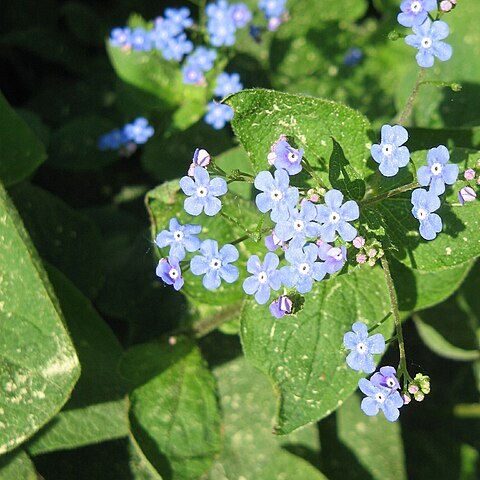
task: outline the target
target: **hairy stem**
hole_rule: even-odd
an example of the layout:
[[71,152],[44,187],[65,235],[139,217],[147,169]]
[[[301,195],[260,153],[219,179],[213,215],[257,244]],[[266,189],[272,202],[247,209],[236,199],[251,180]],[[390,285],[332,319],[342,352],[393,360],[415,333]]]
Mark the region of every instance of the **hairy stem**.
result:
[[366,205],[378,202],[380,201],[397,195],[414,189],[420,186],[417,181],[391,190],[384,193],[364,200],[359,203],[362,205]]
[[397,120],[396,124],[403,125],[407,121],[411,113],[414,101],[417,95],[426,71],[426,69],[422,68],[419,73],[417,80],[409,97],[404,107]]

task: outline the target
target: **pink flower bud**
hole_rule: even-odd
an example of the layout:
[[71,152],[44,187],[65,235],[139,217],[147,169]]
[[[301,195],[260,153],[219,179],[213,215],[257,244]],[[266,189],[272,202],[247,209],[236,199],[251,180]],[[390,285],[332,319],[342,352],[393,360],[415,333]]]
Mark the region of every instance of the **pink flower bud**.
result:
[[419,387],[417,385],[411,384],[413,385],[409,385],[408,390],[408,391],[410,394],[414,394],[418,392],[419,391]]
[[368,251],[368,256],[371,258],[375,257],[377,254],[378,253],[376,249],[372,248]]
[[449,12],[451,9],[452,11],[453,6],[450,0],[442,0],[440,4],[440,10],[444,12]]
[[458,193],[459,200],[462,206],[465,202],[469,202],[474,201],[477,197],[477,195],[473,188],[467,186],[467,187],[462,188]]
[[359,249],[363,247],[365,244],[365,240],[363,237],[359,236],[357,236],[353,241],[353,245],[357,248]]
[[367,258],[365,254],[357,254],[356,257],[357,262],[360,264],[364,264],[366,262]]
[[318,202],[320,198],[318,194],[314,194],[310,195],[310,201],[313,203],[318,203]]
[[474,179],[475,177],[475,172],[473,169],[469,168],[464,173],[464,178],[469,181]]
[[409,404],[411,402],[411,398],[409,394],[408,396],[408,393],[404,394],[403,393],[402,397],[404,404],[405,405]]

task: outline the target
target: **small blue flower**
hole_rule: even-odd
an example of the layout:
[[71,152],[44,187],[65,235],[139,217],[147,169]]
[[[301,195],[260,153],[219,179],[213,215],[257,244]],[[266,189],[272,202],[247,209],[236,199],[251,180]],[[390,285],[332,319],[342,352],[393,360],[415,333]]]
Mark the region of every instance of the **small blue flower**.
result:
[[183,31],[181,26],[171,20],[168,20],[162,17],[155,18],[154,28],[151,32],[151,38],[155,45],[158,50],[163,51],[167,46],[169,41],[173,39]]
[[355,66],[359,64],[363,58],[363,53],[361,49],[357,47],[351,47],[345,54],[343,60],[344,65],[351,66]]
[[185,199],[184,204],[185,211],[191,215],[198,216],[203,210],[207,216],[215,216],[221,209],[221,201],[215,197],[223,195],[227,192],[227,184],[225,180],[218,177],[211,180],[207,170],[197,165],[194,170],[194,180],[188,176],[181,177],[180,186],[182,190],[189,198]]
[[250,22],[252,18],[252,14],[247,6],[243,3],[238,3],[230,6],[229,11],[230,17],[231,17],[236,28],[242,28]]
[[239,272],[237,267],[229,264],[238,260],[239,256],[238,250],[231,244],[224,245],[219,251],[217,242],[209,239],[202,242],[200,249],[202,255],[198,255],[192,258],[190,265],[192,274],[197,275],[204,275],[203,280],[204,287],[209,290],[214,290],[220,287],[222,279],[228,283],[233,283],[239,278]]
[[281,17],[285,12],[285,8],[286,0],[260,0],[258,6],[264,13],[267,18],[276,17]]
[[155,242],[160,248],[164,248],[170,245],[169,257],[179,260],[183,260],[185,257],[185,249],[189,252],[197,251],[200,247],[201,242],[196,235],[201,232],[201,226],[191,224],[181,225],[176,218],[172,218],[169,223],[169,230],[164,230],[157,235]]
[[405,0],[400,4],[401,13],[398,13],[397,20],[402,26],[411,27],[421,25],[427,18],[429,12],[437,9],[437,0]]
[[208,21],[212,20],[218,22],[227,21],[231,20],[229,9],[230,8],[226,0],[219,0],[215,3],[211,3],[207,5],[206,10],[205,9]]
[[133,50],[142,51],[150,51],[152,48],[152,38],[149,31],[148,32],[142,28],[135,28],[131,33],[130,38],[130,42]]
[[451,45],[441,41],[447,37],[449,33],[449,29],[448,24],[440,20],[432,22],[428,19],[421,25],[412,27],[414,35],[408,35],[405,39],[406,44],[418,49],[419,51],[416,56],[417,64],[422,67],[427,68],[433,66],[435,57],[442,61],[446,61],[451,58],[453,51]]
[[194,174],[194,170],[196,166],[205,168],[209,165],[211,160],[211,156],[208,151],[204,149],[200,149],[196,148],[193,155],[192,162],[189,168],[187,175],[193,178]]
[[269,252],[265,257],[264,263],[262,264],[258,256],[254,255],[250,257],[247,263],[247,271],[253,275],[244,280],[243,285],[244,292],[250,295],[255,294],[255,300],[260,304],[265,304],[270,299],[270,289],[276,290],[280,289],[281,285],[280,273],[277,269],[279,262],[279,257],[273,253]]
[[320,281],[325,277],[325,273],[320,262],[316,262],[318,247],[310,243],[303,247],[303,249],[293,248],[286,249],[285,256],[286,260],[290,263],[290,266],[285,266],[280,269],[281,280],[284,285],[289,288],[296,287],[299,293],[308,293],[312,288],[313,280]]
[[200,85],[205,84],[205,77],[203,72],[199,67],[195,65],[190,65],[188,63],[182,66],[183,79],[183,83],[185,84]]
[[110,42],[111,46],[116,47],[131,47],[131,29],[127,27],[125,28],[116,28],[112,29],[110,36]]
[[346,358],[347,365],[354,370],[363,370],[366,374],[374,372],[375,366],[373,358],[373,354],[382,354],[385,348],[385,341],[383,335],[378,333],[368,337],[368,327],[363,322],[355,322],[352,327],[353,332],[347,332],[344,336],[343,342],[345,347],[351,351]]
[[170,20],[181,27],[183,29],[189,28],[193,25],[193,21],[190,15],[191,15],[190,11],[187,7],[183,7],[178,9],[172,8],[166,8],[164,12],[166,19]]
[[303,149],[298,150],[294,148],[288,143],[286,135],[280,135],[277,141],[271,146],[271,150],[267,158],[269,164],[274,165],[277,169],[282,168],[286,170],[290,175],[294,175],[300,172],[302,169],[301,163],[304,151]]
[[442,195],[445,191],[445,184],[452,185],[456,182],[459,172],[458,166],[454,164],[447,164],[450,158],[448,150],[444,145],[440,145],[440,146],[430,149],[427,154],[427,162],[428,166],[421,166],[417,172],[418,181],[421,186],[426,186],[430,185],[430,190],[437,195]]
[[137,144],[144,144],[154,133],[153,127],[148,124],[148,120],[143,117],[138,117],[131,123],[125,125],[123,130],[126,137]]
[[233,118],[234,112],[233,108],[227,105],[217,103],[212,101],[208,103],[207,108],[208,110],[205,116],[205,122],[210,125],[217,130],[222,129],[228,121],[229,122]]
[[102,135],[98,138],[97,145],[98,149],[102,151],[111,150],[116,150],[125,145],[129,140],[125,133],[123,129],[115,129]]
[[207,23],[207,32],[208,30],[210,44],[216,47],[227,46],[233,46],[235,42],[235,36],[236,30],[235,25],[232,20],[218,21],[212,20]]
[[333,189],[326,193],[325,198],[326,205],[317,205],[317,222],[321,223],[321,228],[320,232],[322,241],[327,242],[331,242],[335,240],[336,233],[337,231],[344,241],[351,241],[357,236],[357,229],[352,226],[347,222],[353,221],[359,218],[359,208],[357,203],[352,200],[346,202],[342,205],[343,199],[343,195],[340,191]]
[[318,249],[318,257],[324,261],[323,266],[326,273],[331,274],[335,273],[342,269],[343,265],[345,264],[347,255],[346,248],[344,245],[340,247],[334,247],[326,243],[322,243]]
[[305,244],[307,236],[309,238],[318,237],[320,234],[320,225],[314,221],[316,217],[317,213],[315,205],[308,201],[304,201],[301,206],[300,211],[295,207],[290,207],[288,219],[278,222],[274,230],[279,239],[283,241],[291,240],[290,245],[300,248]]
[[267,30],[271,32],[273,32],[277,31],[280,26],[286,21],[286,17],[287,16],[283,15],[280,17],[272,17],[268,18],[267,26]]
[[163,57],[167,60],[174,60],[178,62],[182,60],[184,56],[192,52],[193,50],[193,43],[187,39],[185,32],[176,37],[168,39],[166,43],[162,50]]
[[379,169],[384,176],[390,177],[397,174],[400,167],[404,167],[408,164],[410,157],[409,149],[405,146],[401,146],[408,140],[408,132],[404,127],[397,125],[393,126],[387,125],[383,125],[381,129],[381,143],[372,145],[371,150],[371,154],[374,160],[380,164]]
[[270,304],[269,309],[273,317],[278,318],[283,318],[286,314],[290,314],[292,311],[293,302],[288,296],[283,295],[276,299]]
[[387,420],[392,422],[398,419],[399,415],[399,410],[403,405],[403,401],[398,391],[381,386],[376,386],[370,381],[364,378],[359,380],[359,388],[367,397],[362,400],[361,408],[364,413],[369,416],[374,416],[378,414],[379,410],[382,410]]
[[227,95],[235,93],[243,89],[243,85],[240,81],[240,77],[238,73],[229,74],[224,72],[217,77],[216,83],[216,87],[214,91],[214,95],[222,98],[227,96]]
[[170,258],[168,259],[162,258],[159,262],[156,269],[156,275],[162,279],[167,285],[172,285],[176,291],[180,290],[184,283],[184,280],[181,274],[181,270],[178,259],[174,258]]
[[217,57],[217,52],[213,49],[209,49],[204,46],[198,46],[186,59],[186,64],[193,67],[193,66],[198,67],[201,71],[206,72],[212,69],[215,61]]
[[257,207],[263,214],[271,210],[270,217],[272,221],[277,222],[288,217],[290,208],[296,205],[299,195],[297,187],[289,187],[289,175],[285,170],[281,169],[274,172],[274,178],[269,171],[261,171],[256,177],[254,181],[254,187],[263,192],[257,195],[255,201]]
[[370,379],[371,383],[375,386],[379,386],[387,388],[396,390],[400,389],[400,385],[396,376],[396,371],[394,367],[388,366],[380,367],[380,371],[375,373]]
[[422,237],[427,240],[433,240],[442,229],[442,221],[439,215],[434,213],[440,206],[440,198],[432,192],[428,192],[423,189],[417,189],[412,192],[411,202],[413,206],[412,213],[415,218],[419,220],[420,224],[419,232]]

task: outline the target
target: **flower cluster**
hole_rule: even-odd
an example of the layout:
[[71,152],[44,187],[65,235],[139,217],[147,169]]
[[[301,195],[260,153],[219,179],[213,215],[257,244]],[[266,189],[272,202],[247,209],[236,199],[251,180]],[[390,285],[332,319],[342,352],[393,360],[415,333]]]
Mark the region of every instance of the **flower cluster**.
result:
[[[398,22],[403,26],[412,28],[414,34],[406,35],[405,42],[409,45],[419,50],[415,58],[419,66],[426,68],[433,66],[435,57],[442,61],[446,61],[450,59],[452,55],[452,47],[448,44],[442,41],[449,35],[449,29],[446,22],[439,20],[430,21],[429,13],[438,9],[437,0],[403,0],[400,6],[401,10],[397,18]],[[448,11],[447,3],[450,4],[450,11],[454,3],[449,1],[440,3],[440,11]]]
[[280,26],[280,25],[288,20],[288,13],[285,7],[286,0],[260,0],[259,7],[263,12],[267,20],[267,29],[270,31],[276,31]]
[[[390,366],[384,366],[368,380],[364,378],[360,379],[358,385],[360,389],[367,397],[362,400],[361,408],[367,416],[376,416],[381,409],[387,419],[392,422],[399,418],[399,409],[405,404],[399,392],[400,385],[396,375],[396,369]],[[385,341],[383,335],[377,333],[369,337],[367,326],[361,322],[355,322],[352,327],[352,331],[345,334],[343,341],[345,347],[351,351],[346,358],[347,365],[354,370],[363,371],[368,374],[373,373],[375,369],[373,354],[381,354],[385,349]]]
[[458,195],[459,200],[462,206],[467,202],[471,202],[477,199],[477,194],[474,188],[476,186],[480,186],[480,177],[479,173],[480,167],[480,159],[478,159],[475,168],[469,168],[464,172],[463,176],[467,183],[466,185],[459,190]]
[[356,259],[357,263],[362,264],[368,263],[368,265],[372,267],[375,266],[377,260],[384,256],[384,252],[382,248],[380,243],[375,239],[366,242],[364,238],[358,235],[353,241],[353,246],[360,251],[356,254]]
[[124,152],[130,154],[134,152],[137,145],[144,144],[154,133],[154,128],[149,124],[147,119],[142,117],[137,117],[132,123],[128,123],[121,129],[115,129],[100,136],[97,141],[97,148],[102,151],[123,149]]

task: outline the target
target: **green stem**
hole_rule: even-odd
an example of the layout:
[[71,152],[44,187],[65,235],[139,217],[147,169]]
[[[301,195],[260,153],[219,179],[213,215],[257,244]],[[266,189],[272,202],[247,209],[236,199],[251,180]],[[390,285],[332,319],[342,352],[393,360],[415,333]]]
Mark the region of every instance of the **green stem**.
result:
[[418,182],[412,182],[412,183],[390,190],[384,193],[364,200],[358,203],[362,205],[366,205],[378,202],[380,201],[397,195],[414,189],[419,187]]
[[388,262],[385,256],[381,258],[381,264],[384,272],[387,288],[389,293],[391,306],[394,317],[396,332],[399,348],[399,355],[400,359],[397,371],[398,378],[404,377],[407,382],[412,381],[407,369],[405,347],[401,321],[399,311],[397,296],[394,285],[392,276],[391,275]]
[[320,178],[314,170],[306,158],[303,158],[302,162],[303,161],[305,169],[316,182],[319,188],[325,188]]
[[426,69],[422,68],[419,73],[417,80],[409,97],[403,109],[398,118],[396,124],[403,125],[410,116],[414,101],[416,97],[426,71]]

